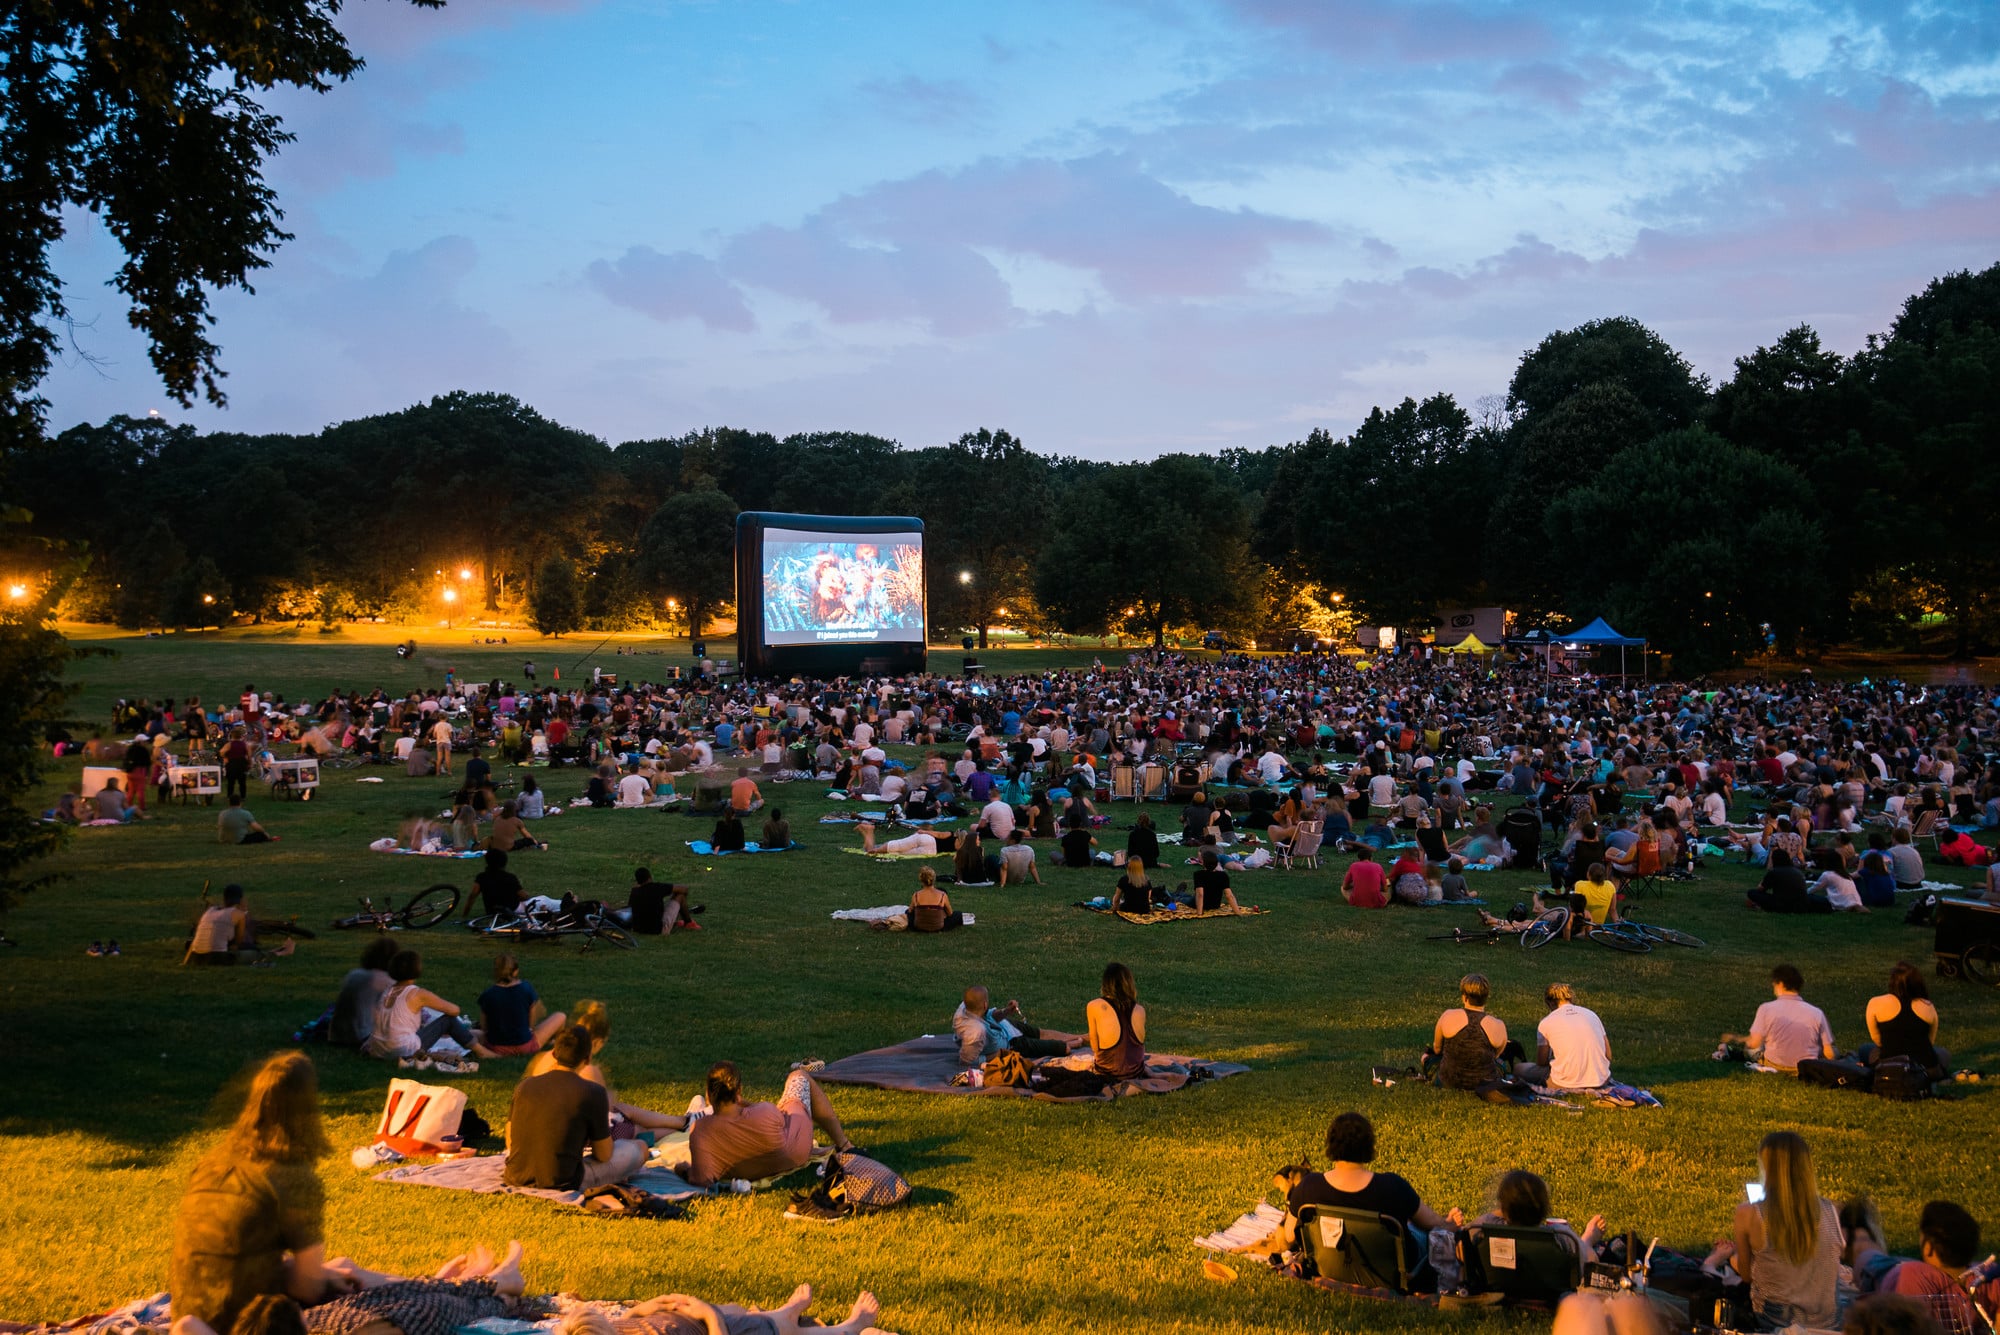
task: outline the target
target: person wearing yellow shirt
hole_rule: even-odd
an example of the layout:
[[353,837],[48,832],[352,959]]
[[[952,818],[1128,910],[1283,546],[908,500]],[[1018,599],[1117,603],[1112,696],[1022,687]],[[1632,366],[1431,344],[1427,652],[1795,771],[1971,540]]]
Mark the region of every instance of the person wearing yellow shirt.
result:
[[1601,926],[1617,921],[1617,889],[1605,864],[1600,861],[1590,864],[1586,877],[1574,884],[1568,898],[1572,913],[1571,921],[1565,932],[1566,939],[1572,932],[1585,929],[1586,925],[1578,921],[1579,915],[1587,917],[1589,925]]

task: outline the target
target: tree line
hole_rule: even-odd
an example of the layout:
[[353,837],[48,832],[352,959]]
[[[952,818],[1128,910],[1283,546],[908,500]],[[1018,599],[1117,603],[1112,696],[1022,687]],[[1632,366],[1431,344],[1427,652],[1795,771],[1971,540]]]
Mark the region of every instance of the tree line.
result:
[[6,494],[33,517],[7,534],[15,569],[32,568],[41,542],[85,544],[93,558],[64,612],[134,626],[199,626],[244,616],[304,619],[528,616],[546,631],[673,624],[699,631],[731,603],[734,518],[741,509],[920,515],[927,523],[932,621],[943,632],[1016,624],[1043,633],[1165,635],[1215,628],[1233,635],[1362,623],[1424,629],[1442,606],[1501,605],[1552,625],[1601,614],[1697,667],[1730,663],[1771,644],[1790,652],[1850,641],[1903,648],[1936,631],[1961,655],[1992,642],[1996,553],[1985,529],[2000,482],[1987,456],[2000,416],[2000,266],[1941,277],[1907,300],[1890,330],[1843,358],[1804,325],[1736,360],[1730,379],[1714,387],[1660,336],[1627,317],[1553,333],[1522,355],[1505,394],[1470,411],[1444,392],[1376,409],[1344,438],[1321,429],[1286,445],[1110,464],[1039,454],[1005,431],[979,430],[927,449],[848,431],[788,436],[728,427],[611,446],[502,394],[460,393],[305,435],[243,435],[120,416],[11,453]]

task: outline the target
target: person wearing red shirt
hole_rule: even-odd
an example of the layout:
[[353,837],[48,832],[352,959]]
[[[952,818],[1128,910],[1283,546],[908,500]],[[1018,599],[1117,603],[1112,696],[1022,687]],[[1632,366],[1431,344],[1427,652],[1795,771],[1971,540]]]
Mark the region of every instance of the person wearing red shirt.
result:
[[1386,877],[1383,869],[1374,859],[1374,849],[1364,846],[1359,851],[1356,862],[1350,866],[1343,879],[1342,891],[1347,903],[1353,907],[1372,909],[1386,908],[1388,903],[1385,891]]

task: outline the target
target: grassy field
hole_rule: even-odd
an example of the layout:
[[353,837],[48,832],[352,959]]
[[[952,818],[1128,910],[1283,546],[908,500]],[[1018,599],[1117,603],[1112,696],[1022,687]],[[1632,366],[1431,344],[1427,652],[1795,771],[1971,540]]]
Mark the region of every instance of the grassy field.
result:
[[[1627,957],[1592,946],[1456,946],[1423,939],[1469,919],[1469,910],[1354,912],[1337,901],[1342,857],[1321,870],[1241,875],[1238,894],[1271,910],[1261,917],[1139,929],[1068,907],[1111,886],[1112,872],[1045,872],[1045,888],[959,891],[977,926],[929,939],[829,923],[829,911],[905,899],[916,870],[840,854],[853,835],[815,823],[833,805],[804,783],[772,790],[808,848],[782,857],[696,860],[683,845],[707,825],[664,813],[570,812],[540,826],[552,850],[515,861],[530,890],[621,896],[635,865],[696,886],[708,930],[609,955],[551,946],[526,957],[527,975],[554,1005],[605,998],[615,1026],[607,1064],[627,1100],[678,1110],[713,1059],[735,1057],[757,1092],[772,1095],[791,1059],[844,1054],[944,1028],[963,985],[982,980],[1042,1024],[1076,1029],[1106,959],[1130,963],[1151,1012],[1153,1048],[1249,1062],[1252,1073],[1170,1097],[1077,1107],[832,1090],[855,1138],[916,1183],[915,1208],[830,1229],[785,1223],[783,1192],[703,1202],[685,1223],[618,1224],[566,1216],[535,1202],[377,1185],[344,1159],[371,1127],[389,1071],[345,1052],[318,1054],[338,1155],[326,1161],[332,1247],[379,1268],[423,1270],[475,1240],[523,1239],[531,1286],[615,1298],[673,1290],[771,1304],[805,1278],[842,1306],[864,1285],[883,1297],[885,1327],[908,1332],[1381,1330],[1453,1321],[1334,1297],[1252,1271],[1228,1288],[1204,1281],[1191,1237],[1227,1223],[1262,1194],[1271,1169],[1316,1150],[1332,1113],[1359,1107],[1378,1121],[1382,1167],[1401,1172],[1436,1206],[1481,1207],[1498,1172],[1527,1165],[1550,1179],[1558,1210],[1700,1247],[1724,1230],[1763,1133],[1792,1126],[1811,1138],[1828,1194],[1874,1193],[1897,1246],[1912,1248],[1920,1203],[1947,1195],[2000,1225],[1992,1151],[2000,1119],[1991,1084],[1931,1105],[1893,1105],[1710,1062],[1716,1033],[1746,1027],[1773,961],[1797,961],[1844,1045],[1861,1040],[1860,1011],[1899,957],[1928,963],[1929,935],[1893,914],[1774,920],[1741,907],[1747,871],[1714,867],[1649,914],[1707,937],[1712,948]],[[65,1317],[161,1288],[177,1186],[233,1104],[233,1081],[323,1007],[363,942],[329,931],[274,968],[199,972],[176,967],[203,881],[242,881],[256,911],[322,924],[358,898],[469,879],[474,865],[372,855],[365,847],[409,812],[438,806],[446,784],[385,771],[382,785],[336,771],[312,803],[250,802],[281,845],[220,848],[209,809],[173,807],[143,827],[80,831],[57,864],[68,878],[12,915],[0,1040],[0,1317]],[[1496,1014],[1528,1034],[1548,980],[1571,980],[1610,1029],[1619,1075],[1662,1096],[1662,1112],[1503,1110],[1423,1088],[1370,1086],[1369,1065],[1412,1062],[1461,973],[1490,975]],[[96,719],[116,695],[233,695],[247,681],[289,694],[435,679],[377,644],[305,634],[119,641],[120,657],[84,663],[82,713]],[[2000,994],[1938,979],[1933,988],[1958,1065],[2000,1068]],[[415,935],[433,988],[468,1003],[484,985],[494,946],[451,925]],[[548,646],[426,646],[467,676],[517,672],[522,656],[570,667],[593,640],[556,655]],[[479,1111],[498,1122],[519,1063],[496,1061],[462,1081]],[[1502,906],[1528,894],[1533,877],[1500,872],[1476,883]],[[122,958],[87,959],[87,943],[114,936]],[[565,772],[548,783],[560,798],[582,783]]]

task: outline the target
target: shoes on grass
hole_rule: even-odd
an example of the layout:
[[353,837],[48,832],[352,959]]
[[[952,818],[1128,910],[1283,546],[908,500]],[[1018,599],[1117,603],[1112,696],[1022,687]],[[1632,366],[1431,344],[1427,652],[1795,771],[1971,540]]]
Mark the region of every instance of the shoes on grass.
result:
[[86,950],[87,957],[101,957],[106,953],[101,942],[94,940]]

